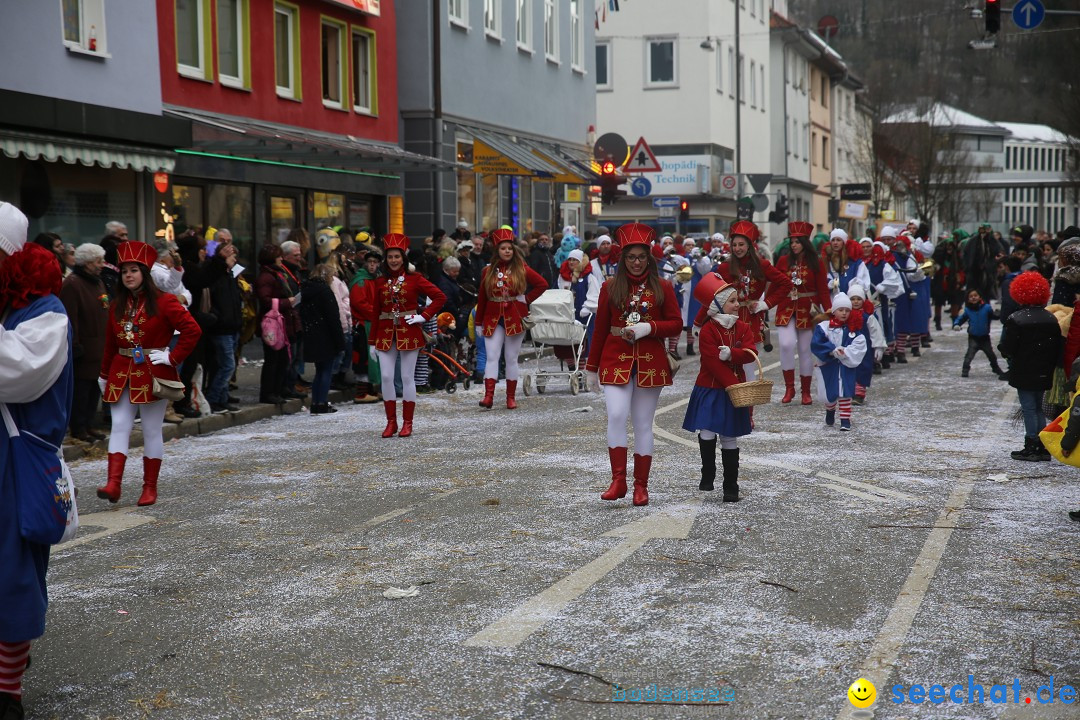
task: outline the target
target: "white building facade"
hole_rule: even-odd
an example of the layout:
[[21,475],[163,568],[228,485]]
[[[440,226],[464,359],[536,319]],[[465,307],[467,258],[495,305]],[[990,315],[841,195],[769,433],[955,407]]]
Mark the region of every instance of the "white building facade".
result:
[[1005,156],[1000,180],[1008,183],[1003,194],[1003,219],[1008,226],[1024,224],[1054,232],[1071,225],[1080,225],[1079,189],[1069,176],[1071,152],[1066,135],[1044,125],[1020,123],[998,122],[1011,133],[1005,140],[1004,149]]

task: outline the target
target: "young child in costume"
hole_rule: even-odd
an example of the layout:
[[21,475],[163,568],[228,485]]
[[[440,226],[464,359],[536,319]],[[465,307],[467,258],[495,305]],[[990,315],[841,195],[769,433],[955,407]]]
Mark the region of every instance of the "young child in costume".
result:
[[971,363],[977,353],[981,351],[985,353],[994,372],[1000,380],[1008,380],[1007,374],[1000,367],[990,339],[990,330],[993,313],[990,303],[984,303],[977,289],[972,289],[968,292],[967,301],[963,309],[953,321],[953,330],[959,331],[964,323],[968,323],[968,347],[962,365],[962,377],[969,377]]
[[863,327],[861,331],[866,339],[868,350],[856,371],[856,383],[853,403],[860,405],[865,403],[867,390],[870,386],[874,372],[875,364],[881,362],[887,343],[883,329],[875,314],[874,304],[866,298],[867,290],[853,281],[849,287],[848,293],[852,306],[852,314],[863,313]]
[[751,433],[750,408],[735,408],[726,391],[726,387],[745,381],[744,365],[754,362],[754,338],[751,325],[739,319],[739,300],[735,286],[727,284],[718,274],[711,273],[702,277],[695,288],[694,296],[707,310],[708,319],[700,332],[699,345],[701,365],[690,399],[682,429],[698,433],[699,447],[702,463],[700,490],[713,491],[716,472],[715,455],[718,439],[720,444],[723,468],[723,502],[739,502],[738,484],[739,452],[737,437]]
[[862,313],[852,313],[852,304],[846,293],[838,293],[832,300],[832,319],[819,323],[812,338],[811,349],[818,361],[818,386],[825,396],[826,408],[825,424],[831,426],[835,424],[836,409],[839,404],[842,431],[849,431],[851,427],[851,411],[856,379],[856,369],[862,361],[867,351],[866,338],[862,332],[863,324]]

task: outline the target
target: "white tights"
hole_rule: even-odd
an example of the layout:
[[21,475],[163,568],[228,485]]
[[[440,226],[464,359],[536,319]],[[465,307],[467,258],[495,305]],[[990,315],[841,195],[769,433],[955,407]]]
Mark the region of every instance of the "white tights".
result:
[[[757,363],[752,360],[750,362],[743,365],[745,380],[750,381],[757,379]],[[759,358],[760,356],[760,349],[756,344],[750,348]]]
[[491,337],[485,337],[486,361],[484,373],[485,380],[498,378],[500,356],[505,356],[505,376],[508,381],[519,381],[520,374],[518,359],[522,344],[525,337],[525,332],[510,336],[506,336],[504,326],[500,324],[495,329]]
[[633,377],[630,382],[624,385],[603,385],[608,417],[607,439],[609,447],[628,447],[627,419],[631,420],[635,435],[635,454],[652,456],[654,444],[653,422],[662,387],[645,388],[637,387]]
[[118,400],[110,408],[112,427],[110,435],[108,452],[128,455],[130,435],[137,413],[142,420],[141,427],[143,438],[143,457],[162,459],[164,447],[162,431],[167,401],[162,399],[143,404],[132,404],[129,399],[129,390],[125,388]]
[[782,370],[793,370],[795,366],[795,355],[796,345],[798,346],[799,362],[799,376],[811,376],[813,369],[813,357],[811,353],[811,344],[813,333],[813,329],[796,329],[794,318],[786,325],[778,327],[781,366]]
[[415,380],[415,369],[420,349],[403,351],[392,348],[386,351],[377,351],[382,379],[382,392],[384,401],[396,401],[395,375],[398,356],[401,361],[402,400],[409,402],[415,402],[417,396]]
[[733,449],[738,449],[737,441],[737,437],[719,436],[714,432],[706,430],[699,430],[699,435],[702,440],[707,440],[717,439],[722,449],[732,450]]

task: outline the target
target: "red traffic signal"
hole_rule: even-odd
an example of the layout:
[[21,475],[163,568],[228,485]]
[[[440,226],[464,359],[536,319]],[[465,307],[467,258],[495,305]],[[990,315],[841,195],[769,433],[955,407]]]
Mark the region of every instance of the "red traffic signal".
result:
[[985,30],[988,34],[995,34],[999,32],[1000,26],[1001,5],[999,0],[986,0],[984,12]]
[[683,212],[687,212],[689,209],[689,202],[686,200],[682,200],[680,206],[680,210]]
[[613,175],[616,169],[615,165],[612,161],[608,160],[602,163],[601,167],[601,171],[602,175]]

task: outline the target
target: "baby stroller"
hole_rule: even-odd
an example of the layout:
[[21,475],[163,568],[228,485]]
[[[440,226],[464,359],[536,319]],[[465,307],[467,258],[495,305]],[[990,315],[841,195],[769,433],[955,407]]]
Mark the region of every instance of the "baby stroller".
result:
[[456,321],[452,313],[444,312],[437,317],[437,336],[429,347],[421,352],[429,358],[430,368],[429,384],[435,388],[443,388],[450,394],[456,392],[456,386],[459,381],[467,391],[470,387],[472,373],[467,362],[468,354],[462,348],[456,334]]
[[[529,396],[531,389],[531,379],[535,381],[537,392],[543,394],[552,378],[568,379],[571,394],[576,395],[584,386],[585,373],[582,366],[586,341],[587,327],[575,318],[574,296],[572,290],[552,289],[544,292],[530,307],[529,319],[533,324],[531,331],[532,342],[537,349],[536,358],[536,369],[532,376],[526,375],[523,380],[523,392]],[[541,368],[544,346],[571,348],[574,361],[574,370],[566,369],[561,362],[559,371],[546,371]]]

